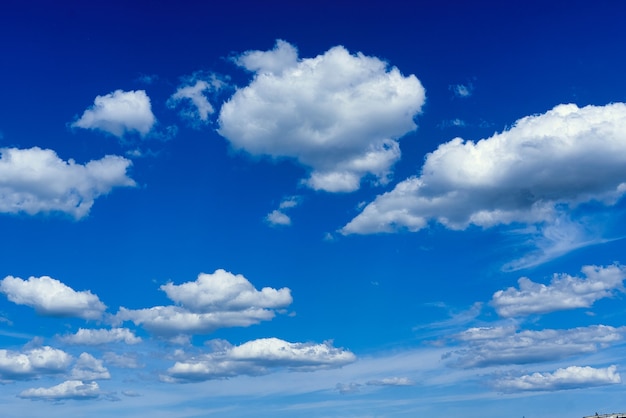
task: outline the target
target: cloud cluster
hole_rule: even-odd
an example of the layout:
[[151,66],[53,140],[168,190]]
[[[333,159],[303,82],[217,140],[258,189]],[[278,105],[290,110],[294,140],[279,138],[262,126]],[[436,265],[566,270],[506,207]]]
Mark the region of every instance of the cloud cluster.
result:
[[287,288],[277,289],[266,287],[258,291],[243,275],[235,275],[219,268],[212,274],[200,274],[196,281],[175,285],[171,282],[160,287],[171,300],[178,305],[158,306],[144,309],[132,310],[121,307],[116,316],[117,321],[131,321],[158,335],[172,337],[182,334],[199,333],[209,333],[219,328],[248,326],[274,317],[276,309],[288,306],[292,302],[291,291]]
[[613,265],[607,267],[591,266],[585,266],[581,269],[586,278],[573,277],[566,274],[554,275],[549,285],[540,284],[523,277],[518,280],[519,289],[511,287],[505,290],[500,290],[494,293],[491,303],[501,317],[508,317],[547,313],[553,311],[589,307],[597,300],[612,296],[616,289],[623,290],[623,281],[626,277],[626,272],[623,266]]
[[65,372],[66,369],[72,361],[72,357],[64,351],[47,346],[36,348],[22,352],[0,349],[0,381],[8,381],[30,379],[36,378],[45,374],[52,374]]
[[85,380],[90,381],[102,379],[110,379],[110,373],[103,365],[102,360],[99,360],[87,353],[81,353],[74,366],[71,372],[71,378],[74,380]]
[[293,343],[275,338],[266,338],[250,341],[238,346],[226,346],[217,351],[176,362],[167,372],[167,375],[163,376],[164,380],[174,382],[186,382],[225,378],[241,375],[260,375],[269,373],[276,370],[285,369],[293,371],[311,371],[315,370],[340,367],[356,360],[353,353],[343,349],[334,347],[328,342],[322,344],[304,343]]
[[148,134],[156,122],[156,118],[152,112],[151,107],[150,99],[144,90],[128,91],[117,90],[103,96],[96,96],[93,106],[84,111],[83,115],[70,126],[74,127],[104,131],[121,139],[125,134],[135,132],[143,136]]
[[107,156],[98,160],[93,160],[83,165],[72,160],[64,161],[52,150],[35,147],[30,149],[0,148],[0,213],[15,213],[24,212],[31,215],[43,212],[65,212],[78,219],[87,215],[97,197],[107,194],[115,187],[135,187],[135,182],[127,176],[127,170],[132,164],[130,160],[117,156]]
[[532,391],[552,391],[602,386],[621,383],[621,378],[615,365],[604,368],[599,368],[572,366],[565,368],[561,368],[552,373],[536,373],[515,377],[508,377],[499,379],[494,383],[494,388],[507,392]]
[[450,365],[463,368],[484,367],[509,364],[529,364],[562,359],[575,355],[595,352],[599,349],[621,340],[626,332],[626,327],[616,328],[604,325],[596,325],[562,330],[552,329],[546,329],[537,331],[527,330],[516,332],[509,328],[501,328],[494,330],[488,327],[471,329],[468,333],[462,333],[456,337],[467,344],[464,348],[451,354],[457,357]]
[[291,218],[284,212],[299,205],[301,201],[300,197],[296,196],[291,196],[283,199],[279,205],[278,209],[274,210],[267,215],[265,219],[271,225],[281,225],[286,226],[291,225]]
[[0,281],[0,292],[5,294],[11,302],[32,307],[38,314],[49,316],[74,317],[86,319],[100,319],[106,308],[96,295],[92,294],[89,290],[77,292],[60,281],[47,276],[38,277],[31,277],[27,280],[12,276],[8,276]]
[[58,385],[47,388],[30,388],[20,393],[19,397],[27,399],[38,399],[54,401],[71,399],[76,400],[94,399],[100,396],[101,394],[99,386],[96,382],[85,383],[79,380],[68,380]]
[[80,328],[75,334],[65,335],[59,338],[65,343],[76,345],[100,345],[121,342],[132,345],[140,343],[142,339],[136,336],[132,331],[127,328],[99,329],[90,329]]
[[248,51],[236,60],[239,65],[254,73],[253,79],[247,87],[239,89],[221,108],[219,116],[219,133],[230,141],[233,148],[257,155],[292,158],[310,169],[310,175],[304,182],[309,188],[334,192],[350,192],[358,189],[362,178],[369,175],[384,183],[388,181],[392,165],[401,157],[397,139],[416,128],[413,118],[419,113],[425,99],[425,90],[414,75],[404,77],[396,67],[391,68],[378,58],[365,56],[361,53],[353,55],[339,45],[314,58],[299,58],[295,47],[280,39],[272,51]]
[[182,105],[183,109],[180,112],[181,117],[191,122],[207,123],[209,120],[209,116],[215,112],[215,111],[205,94],[220,88],[221,85],[216,78],[211,81],[197,79],[194,84],[181,86],[177,90],[167,101],[167,106],[172,109]]
[[395,231],[401,229],[416,231],[426,227],[430,221],[435,221],[451,229],[464,229],[471,225],[489,227],[500,224],[550,222],[558,216],[558,207],[574,207],[585,202],[598,201],[610,206],[626,192],[626,103],[615,103],[604,106],[588,106],[580,108],[573,104],[559,105],[544,114],[525,117],[519,120],[509,129],[477,142],[456,138],[439,146],[437,150],[427,155],[420,176],[412,177],[401,182],[391,191],[379,196],[340,231],[345,234],[365,234]]

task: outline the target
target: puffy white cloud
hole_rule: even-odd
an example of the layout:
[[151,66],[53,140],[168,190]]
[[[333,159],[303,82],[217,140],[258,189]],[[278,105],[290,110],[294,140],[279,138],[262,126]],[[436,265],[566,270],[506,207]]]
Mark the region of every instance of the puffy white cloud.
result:
[[291,224],[291,219],[288,215],[284,213],[279,210],[274,210],[266,216],[266,220],[269,224],[274,225],[284,225],[286,226]]
[[465,338],[463,333],[458,339],[466,342],[466,346],[454,353],[457,357],[450,365],[464,368],[479,367],[484,367],[496,365],[534,363],[562,359],[573,355],[596,352],[600,348],[604,347],[621,340],[626,332],[626,327],[615,328],[610,326],[599,325],[561,330],[549,329],[537,331],[526,330],[509,334],[500,329],[497,333],[487,327],[471,329],[471,338]]
[[179,305],[159,306],[136,310],[131,310],[121,307],[115,318],[120,321],[131,321],[157,334],[171,336],[188,333],[207,333],[219,328],[248,326],[275,317],[274,309],[286,307],[293,302],[289,288],[276,289],[268,287],[257,290],[243,275],[235,275],[219,268],[212,274],[201,273],[195,281],[176,285],[168,283],[160,287],[172,301]]
[[99,386],[96,382],[84,383],[79,380],[70,380],[49,388],[30,388],[20,393],[19,397],[30,399],[38,399],[55,401],[60,400],[72,399],[76,400],[91,399],[99,397],[101,393]]
[[51,374],[64,372],[71,362],[73,358],[64,351],[46,346],[22,352],[0,349],[0,381],[5,380],[12,380],[31,379],[46,374]]
[[141,338],[136,336],[132,331],[127,328],[99,329],[90,329],[80,328],[75,334],[65,335],[59,338],[65,343],[77,345],[99,345],[111,343],[123,342],[126,344],[137,344],[141,342]]
[[110,373],[103,364],[102,360],[98,360],[88,353],[82,353],[76,362],[71,372],[71,378],[74,380],[87,380],[89,381],[103,379],[110,379]]
[[456,138],[439,146],[437,150],[427,155],[419,177],[412,177],[401,182],[391,191],[379,196],[341,230],[343,234],[391,232],[400,229],[421,230],[433,219],[451,229],[464,229],[471,225],[489,227],[500,224],[550,222],[558,216],[558,207],[569,208],[586,202],[598,201],[611,206],[626,190],[626,103],[615,103],[604,106],[587,106],[579,109],[575,104],[559,105],[544,114],[526,117],[517,121],[512,128],[477,142]]
[[214,113],[214,109],[208,100],[205,94],[217,88],[215,84],[205,80],[196,80],[194,84],[179,87],[175,93],[168,99],[167,104],[168,108],[175,108],[180,104],[189,101],[193,107],[185,107],[181,112],[181,116],[192,121],[198,120],[204,123],[208,122],[209,115]]
[[572,366],[565,368],[561,368],[552,373],[536,373],[515,377],[509,377],[498,379],[494,385],[497,389],[507,392],[530,391],[552,391],[602,386],[621,383],[621,378],[615,365],[604,368],[599,368]]
[[303,182],[310,188],[332,192],[347,192],[357,190],[363,177],[370,175],[382,183],[388,182],[392,165],[401,157],[397,139],[416,128],[413,118],[419,113],[425,99],[425,91],[415,75],[404,77],[396,67],[390,68],[380,59],[359,54],[352,55],[343,46],[337,46],[314,58],[298,59],[296,48],[280,39],[272,51],[249,51],[235,61],[255,75],[249,86],[240,89],[222,106],[219,116],[219,133],[230,141],[233,148],[255,155],[266,155],[274,158],[291,157],[310,169],[310,177]]
[[612,296],[616,289],[623,290],[623,281],[626,277],[626,272],[623,266],[613,265],[607,267],[591,266],[585,266],[581,269],[586,278],[573,277],[566,274],[554,275],[549,285],[534,282],[524,276],[518,280],[519,289],[511,287],[505,290],[500,290],[494,293],[491,303],[501,317],[507,317],[546,313],[554,311],[586,307],[590,307],[596,300]]
[[135,186],[135,182],[127,176],[127,170],[132,164],[130,160],[117,156],[107,156],[98,160],[93,160],[83,165],[72,160],[64,161],[52,150],[35,147],[30,149],[0,148],[0,213],[15,213],[24,212],[30,214],[58,211],[68,213],[78,219],[87,215],[97,197],[107,194],[115,187],[124,187]]
[[107,308],[98,298],[88,290],[78,292],[69,287],[58,280],[47,276],[38,277],[31,277],[27,280],[7,275],[0,283],[0,292],[4,293],[10,301],[17,304],[30,306],[35,309],[37,313],[43,315],[69,317],[77,317],[87,319],[99,319]]
[[70,126],[79,128],[100,130],[121,138],[127,133],[132,132],[136,132],[143,136],[147,135],[156,122],[156,118],[152,112],[150,100],[144,90],[128,91],[117,90],[103,96],[96,96],[93,106],[85,110],[81,117]]
[[227,346],[218,351],[176,362],[167,372],[165,380],[176,382],[197,381],[233,377],[239,375],[257,375],[266,374],[279,369],[287,369],[293,371],[311,371],[315,370],[340,367],[356,360],[354,354],[349,351],[339,348],[334,348],[330,342],[321,344],[305,343],[292,343],[275,338],[266,338],[250,341],[238,346]]

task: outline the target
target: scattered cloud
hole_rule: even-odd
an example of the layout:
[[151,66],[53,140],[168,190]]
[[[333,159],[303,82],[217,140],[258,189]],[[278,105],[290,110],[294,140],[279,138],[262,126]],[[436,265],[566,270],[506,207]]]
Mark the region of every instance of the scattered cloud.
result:
[[208,79],[202,79],[197,75],[192,76],[181,86],[177,90],[167,101],[167,106],[172,109],[182,106],[182,110],[179,113],[181,117],[191,123],[192,127],[201,124],[207,124],[209,121],[209,115],[213,114],[215,110],[209,101],[207,94],[220,90],[224,86],[224,82],[219,79],[214,74],[204,77]]
[[589,307],[597,300],[612,296],[617,289],[623,291],[623,281],[626,277],[626,272],[623,266],[612,265],[607,267],[591,266],[583,266],[582,271],[584,278],[575,277],[565,274],[555,274],[549,285],[534,282],[524,276],[518,280],[519,289],[511,287],[505,290],[499,290],[493,296],[491,303],[501,317],[521,316],[532,314],[541,314],[554,311]]
[[291,291],[287,288],[277,289],[266,287],[258,291],[243,275],[235,275],[219,268],[212,274],[200,274],[197,280],[179,285],[168,283],[160,287],[176,305],[162,306],[136,310],[121,308],[115,317],[117,321],[131,321],[158,335],[174,337],[180,334],[197,333],[209,333],[219,328],[248,326],[274,317],[276,309],[285,307],[292,303]]
[[361,384],[353,382],[349,383],[339,383],[336,385],[336,389],[339,393],[343,395],[347,394],[356,393],[360,392]]
[[38,277],[31,277],[27,280],[12,276],[8,276],[0,281],[0,292],[5,294],[10,301],[17,304],[32,307],[38,314],[47,316],[76,317],[86,319],[100,319],[106,308],[96,295],[92,294],[89,290],[77,292],[60,281],[47,276]]
[[89,212],[97,197],[107,194],[115,187],[135,187],[135,182],[127,176],[127,171],[133,162],[125,158],[110,155],[98,160],[93,160],[83,165],[77,163],[73,160],[64,161],[52,150],[35,147],[30,149],[0,148],[0,213],[26,213],[32,215],[43,212],[63,212],[71,215],[78,219],[85,217]]
[[136,336],[133,332],[127,328],[99,329],[90,329],[80,328],[75,334],[65,335],[60,337],[60,340],[67,344],[78,345],[98,345],[122,342],[129,345],[141,343],[141,338]]
[[413,75],[406,77],[395,67],[389,69],[387,63],[375,57],[369,57],[359,53],[352,55],[343,46],[337,46],[314,58],[298,58],[296,47],[279,39],[272,51],[248,51],[234,61],[255,74],[249,86],[240,89],[222,106],[219,116],[219,133],[230,141],[233,148],[257,155],[292,158],[310,169],[310,176],[302,182],[312,189],[333,192],[349,192],[359,189],[362,178],[372,175],[380,184],[389,181],[392,166],[400,157],[398,138],[417,128],[413,119],[420,111],[425,99],[425,91],[418,79]]
[[472,96],[473,93],[475,88],[474,87],[473,83],[469,82],[471,83],[463,84],[450,85],[448,90],[452,91],[455,96],[461,98],[466,98]]
[[226,378],[241,375],[261,375],[284,369],[292,371],[309,371],[340,367],[356,360],[355,354],[340,348],[334,348],[330,342],[321,344],[305,343],[293,343],[275,338],[266,338],[247,342],[238,346],[227,346],[218,351],[190,358],[177,362],[168,370],[164,380],[172,382],[187,382]]
[[93,106],[84,111],[83,115],[70,126],[86,129],[99,130],[121,138],[126,134],[135,132],[142,136],[146,136],[155,124],[156,119],[151,109],[150,99],[144,90],[128,91],[117,90],[103,96],[96,96]]
[[477,142],[456,138],[439,146],[437,150],[427,155],[420,176],[411,177],[401,182],[391,191],[379,196],[341,230],[342,234],[365,234],[395,231],[401,229],[416,231],[426,227],[430,221],[435,221],[451,229],[462,230],[471,225],[486,227],[517,222],[529,224],[549,223],[558,218],[561,211],[589,202],[596,201],[611,206],[626,190],[626,103],[616,103],[603,106],[588,106],[580,108],[573,104],[559,105],[544,114],[525,117],[517,121],[512,128]]
[[49,388],[32,388],[25,390],[19,394],[19,398],[46,400],[52,401],[65,400],[78,400],[93,399],[99,397],[101,394],[99,386],[96,382],[86,383],[79,380],[70,380]]
[[300,204],[301,200],[300,196],[290,196],[283,199],[280,204],[278,209],[274,210],[267,215],[265,219],[270,225],[281,225],[286,226],[291,225],[291,218],[284,211],[294,208]]
[[110,379],[110,373],[103,365],[102,360],[99,360],[87,353],[82,353],[76,362],[71,372],[71,378],[74,380],[85,380],[90,381],[104,379]]
[[574,355],[592,353],[613,343],[621,340],[626,332],[626,327],[615,328],[611,326],[601,325],[595,325],[562,330],[548,329],[536,331],[527,330],[511,333],[507,333],[505,328],[493,329],[489,327],[479,328],[473,328],[469,334],[461,334],[458,339],[465,342],[466,346],[456,352],[450,353],[450,357],[457,357],[449,365],[464,368],[485,367],[497,365],[524,364],[543,362],[563,359]]
[[23,352],[0,349],[0,382],[5,381],[21,380],[37,378],[42,375],[60,373],[65,372],[72,360],[72,357],[64,351],[47,346],[31,349]]
[[142,367],[139,361],[138,357],[136,353],[127,353],[119,354],[112,352],[105,352],[102,357],[103,361],[108,364],[115,367],[122,368],[130,369],[134,369]]
[[553,391],[594,387],[621,383],[621,378],[615,365],[604,368],[599,368],[572,366],[565,368],[561,368],[552,373],[536,373],[515,377],[508,377],[499,379],[495,382],[494,387],[505,392],[538,391]]
[[410,386],[415,385],[415,382],[408,378],[404,377],[393,377],[389,378],[385,378],[378,380],[371,380],[366,382],[366,385],[373,386]]

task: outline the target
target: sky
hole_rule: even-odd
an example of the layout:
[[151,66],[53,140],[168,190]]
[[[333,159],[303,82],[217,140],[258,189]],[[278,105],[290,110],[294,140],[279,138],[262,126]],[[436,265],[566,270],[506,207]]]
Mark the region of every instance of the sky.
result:
[[624,299],[626,272],[626,103],[624,3],[577,1],[253,2],[91,2],[7,1],[0,6],[1,109],[0,132],[0,401],[4,417],[64,417],[400,417],[435,416],[560,418],[626,411],[626,309]]

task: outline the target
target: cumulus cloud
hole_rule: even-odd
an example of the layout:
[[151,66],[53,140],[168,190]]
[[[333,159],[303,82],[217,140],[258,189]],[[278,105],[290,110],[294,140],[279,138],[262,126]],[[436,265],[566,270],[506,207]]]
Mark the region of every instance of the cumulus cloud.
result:
[[96,382],[86,383],[79,380],[70,380],[49,388],[32,388],[22,391],[19,396],[21,398],[37,400],[36,399],[53,401],[74,399],[75,400],[81,400],[97,398],[101,395],[99,386]]
[[553,311],[589,307],[597,300],[612,296],[615,290],[623,290],[623,281],[626,276],[625,268],[616,264],[607,267],[591,266],[583,266],[582,271],[584,278],[573,277],[566,274],[555,274],[549,285],[534,282],[524,276],[518,280],[519,289],[511,287],[505,290],[500,290],[494,293],[491,303],[501,317],[508,317],[547,313]]
[[465,98],[469,97],[473,94],[474,88],[474,87],[473,83],[469,83],[465,84],[462,84],[450,85],[449,88],[454,94],[456,97]]
[[334,347],[328,342],[322,344],[304,343],[293,343],[275,338],[265,338],[247,342],[238,346],[225,346],[220,350],[177,362],[168,370],[164,380],[174,382],[186,382],[225,378],[241,375],[260,375],[283,369],[294,371],[311,371],[321,369],[336,368],[355,361],[356,357],[349,351]]
[[420,175],[402,181],[391,191],[379,196],[340,231],[345,234],[364,234],[396,231],[402,229],[417,231],[427,226],[430,221],[435,221],[451,229],[463,230],[470,225],[485,227],[516,222],[529,224],[553,221],[559,214],[559,208],[571,208],[594,200],[610,206],[626,192],[626,103],[615,103],[604,106],[588,106],[580,108],[573,104],[559,105],[544,114],[525,117],[517,121],[512,128],[477,142],[456,138],[439,146],[437,150],[427,155]]
[[60,337],[60,340],[68,344],[79,345],[100,345],[104,344],[122,342],[126,344],[137,344],[141,342],[141,338],[136,336],[133,332],[127,328],[99,329],[90,329],[80,328],[75,334],[65,335]]
[[565,368],[561,368],[552,373],[536,373],[515,377],[508,377],[499,379],[494,383],[495,388],[507,392],[532,391],[553,391],[601,386],[621,383],[621,378],[615,365],[604,368],[599,368],[572,366]]
[[103,379],[110,379],[110,373],[103,365],[102,360],[99,360],[87,353],[82,353],[76,362],[71,372],[71,378],[74,380],[87,380],[89,381]]
[[23,352],[0,349],[0,381],[7,381],[29,379],[35,378],[47,374],[53,374],[65,372],[72,360],[72,357],[64,351],[47,346],[28,350]]
[[343,46],[337,46],[314,58],[299,58],[295,47],[280,39],[272,51],[248,51],[235,60],[239,65],[254,73],[253,79],[247,87],[239,89],[221,108],[219,116],[219,133],[229,140],[234,149],[245,151],[253,155],[265,155],[274,158],[293,158],[310,170],[310,175],[304,182],[309,188],[334,192],[348,192],[357,190],[363,177],[374,176],[380,184],[388,181],[392,166],[400,157],[399,138],[416,128],[413,118],[419,113],[425,99],[425,91],[415,75],[404,77],[396,67],[389,68],[385,61],[359,53],[352,55]]
[[83,165],[72,160],[64,161],[52,150],[35,147],[30,149],[0,148],[0,213],[26,213],[31,215],[43,212],[65,212],[78,219],[87,215],[97,197],[107,194],[115,187],[126,187],[135,186],[135,182],[127,176],[127,170],[132,164],[130,160],[117,156],[107,156],[98,160],[93,160]]
[[38,277],[31,277],[27,280],[7,275],[0,283],[0,292],[4,293],[10,301],[17,304],[29,306],[35,309],[38,314],[49,316],[76,317],[87,319],[100,319],[106,307],[97,296],[88,291],[76,291],[56,279],[46,276]]
[[595,352],[599,349],[621,340],[626,331],[626,327],[615,328],[610,326],[599,325],[561,330],[549,329],[537,331],[526,330],[512,333],[506,333],[506,329],[493,330],[488,327],[482,328],[475,328],[468,334],[461,334],[458,339],[466,342],[466,346],[462,349],[450,354],[457,357],[450,365],[463,368],[482,367],[498,365],[535,363],[561,359],[575,355]]
[[74,127],[104,131],[121,139],[125,134],[135,132],[143,136],[147,135],[156,122],[156,118],[152,112],[150,100],[144,90],[128,91],[117,90],[103,96],[96,96],[93,106],[84,111],[83,115],[70,126]]
[[284,212],[293,208],[299,205],[301,200],[299,196],[291,196],[283,199],[279,205],[278,209],[274,210],[267,215],[265,219],[271,225],[282,225],[286,226],[291,224],[291,218]]
[[196,76],[192,76],[189,80],[189,83],[179,87],[175,93],[168,99],[167,106],[172,109],[181,106],[180,116],[194,124],[199,122],[205,124],[209,122],[209,115],[213,114],[215,111],[208,99],[207,94],[218,90],[223,87],[223,83],[214,75],[208,79],[210,80],[200,79]]
[[173,337],[179,334],[194,333],[207,333],[219,328],[248,326],[274,317],[276,309],[285,307],[292,303],[291,291],[287,288],[277,289],[266,287],[258,291],[243,275],[236,275],[218,268],[213,274],[200,274],[196,281],[176,285],[168,283],[160,287],[176,305],[160,306],[136,310],[131,310],[121,307],[116,316],[117,321],[131,321],[157,334]]

